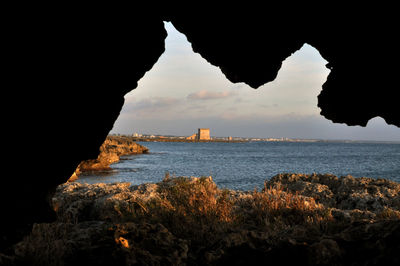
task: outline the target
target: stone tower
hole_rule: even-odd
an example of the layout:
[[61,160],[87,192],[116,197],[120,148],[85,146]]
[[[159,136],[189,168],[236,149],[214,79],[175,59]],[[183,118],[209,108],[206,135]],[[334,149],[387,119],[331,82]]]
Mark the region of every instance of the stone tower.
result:
[[198,140],[210,140],[210,129],[208,128],[200,128],[199,127],[197,136]]

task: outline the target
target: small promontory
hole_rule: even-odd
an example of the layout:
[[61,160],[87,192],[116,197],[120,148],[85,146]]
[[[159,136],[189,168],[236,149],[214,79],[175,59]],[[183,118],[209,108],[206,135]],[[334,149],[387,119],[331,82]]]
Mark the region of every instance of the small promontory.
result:
[[91,159],[83,161],[79,164],[76,170],[69,180],[69,181],[73,181],[77,179],[80,174],[84,172],[102,171],[111,170],[110,165],[119,161],[121,156],[125,155],[140,154],[146,153],[149,151],[148,148],[137,143],[127,136],[108,136],[104,142],[101,146],[99,156],[95,159]]

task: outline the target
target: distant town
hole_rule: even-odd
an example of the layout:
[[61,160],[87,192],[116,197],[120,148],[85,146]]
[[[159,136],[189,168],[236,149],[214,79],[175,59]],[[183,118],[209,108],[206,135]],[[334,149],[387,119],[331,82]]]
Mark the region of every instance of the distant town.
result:
[[[385,141],[376,141],[354,140],[335,140],[313,139],[292,138],[288,138],[284,137],[278,138],[266,137],[268,138],[244,137],[220,136],[211,136],[209,128],[199,128],[196,133],[189,136],[164,135],[154,134],[141,134],[136,132],[132,134],[111,134],[109,135],[124,136],[128,136],[133,138],[134,140],[139,141],[150,142],[148,141],[157,142],[155,141],[164,142],[252,142],[256,141],[275,142],[344,142],[348,143],[369,142],[384,143]],[[394,142],[387,141],[389,144]]]

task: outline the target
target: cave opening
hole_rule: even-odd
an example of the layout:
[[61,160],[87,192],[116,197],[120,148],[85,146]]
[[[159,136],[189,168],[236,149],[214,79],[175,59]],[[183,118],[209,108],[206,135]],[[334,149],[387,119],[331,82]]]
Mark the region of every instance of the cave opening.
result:
[[[95,61],[83,66],[84,74],[92,66],[91,76],[80,77],[84,80],[96,81],[90,88],[82,90],[88,83],[81,84],[67,71],[72,89],[65,90],[69,105],[53,104],[55,111],[71,110],[54,123],[66,142],[54,135],[38,138],[36,147],[45,148],[46,152],[63,150],[56,156],[49,156],[47,163],[49,168],[39,172],[40,179],[32,178],[31,173],[44,158],[32,155],[31,167],[25,167],[23,186],[20,179],[12,178],[11,186],[5,185],[3,190],[10,190],[16,197],[4,199],[7,226],[2,227],[2,241],[8,245],[6,255],[0,254],[0,263],[23,265],[48,265],[61,264],[74,265],[84,262],[91,264],[166,264],[164,262],[218,264],[246,263],[261,260],[272,262],[305,264],[312,261],[316,264],[366,264],[398,261],[399,209],[399,184],[386,179],[374,179],[318,174],[280,174],[267,181],[263,191],[247,191],[273,174],[261,171],[262,179],[251,177],[254,164],[262,165],[274,174],[288,169],[278,164],[289,159],[296,161],[302,167],[317,159],[325,165],[334,165],[335,160],[367,172],[368,176],[383,177],[391,171],[398,177],[399,158],[398,143],[376,142],[376,140],[398,140],[398,129],[387,126],[381,118],[372,119],[367,128],[345,126],[328,122],[332,127],[325,130],[317,124],[307,124],[300,119],[299,124],[316,138],[334,137],[327,142],[258,141],[229,143],[176,143],[142,142],[150,146],[149,155],[127,156],[114,165],[120,173],[126,169],[135,180],[114,180],[106,175],[101,183],[86,184],[85,177],[58,186],[54,194],[53,188],[66,179],[65,173],[70,173],[80,160],[90,158],[105,137],[122,105],[122,97],[133,80],[139,80],[145,70],[149,70],[161,53],[163,41],[162,22],[153,17],[139,25],[136,37],[145,36],[146,41],[126,57],[130,43],[122,41],[110,46],[116,48],[125,43],[125,49],[115,50],[126,59],[144,51],[148,52],[134,66],[134,79],[129,79],[124,67],[131,64],[126,61],[121,65]],[[143,122],[151,122],[151,114],[158,114],[158,119],[149,130],[163,135],[192,134],[199,127],[211,128],[212,136],[246,136],[244,129],[254,128],[260,135],[246,133],[255,138],[271,137],[280,138],[286,131],[288,138],[299,138],[303,132],[293,118],[303,115],[302,108],[290,110],[290,128],[281,127],[274,135],[262,126],[272,121],[253,112],[261,109],[265,115],[285,106],[278,101],[268,102],[274,96],[271,92],[294,59],[308,50],[318,54],[306,44],[303,49],[285,62],[277,80],[255,91],[240,83],[211,89],[204,82],[210,79],[209,72],[196,73],[200,80],[191,79],[193,68],[181,65],[176,86],[183,86],[181,100],[172,94],[165,81],[160,82],[159,90],[152,93],[150,87],[142,88],[144,98],[136,100],[140,87],[134,91],[132,105],[126,105],[125,110],[132,110],[144,117]],[[380,114],[391,123],[399,123],[393,107],[385,108],[383,95],[365,116],[359,107],[375,102],[370,95],[353,106],[354,99],[358,99],[358,86],[349,99],[347,107],[339,104],[343,91],[337,86],[340,93],[329,94],[332,103],[341,105],[327,112],[332,120],[361,125],[375,114]],[[197,166],[207,167],[207,172],[193,173],[207,177],[195,179],[171,179],[169,174],[161,173],[155,177],[163,182],[130,186],[124,181],[145,182],[134,176],[146,167],[161,168],[162,164],[175,169],[177,159],[187,168],[193,161]],[[339,69],[340,61],[349,54],[335,54],[335,43],[328,45],[337,32],[320,33],[324,54],[338,60],[332,71]],[[218,190],[212,180],[222,188],[229,188],[218,172],[208,167],[205,158],[225,172],[230,169],[230,181],[238,181],[237,190]],[[193,145],[185,150],[201,156],[195,158],[181,151],[176,157],[171,155],[180,149],[174,146],[169,151],[156,149],[157,145]],[[122,138],[144,129],[146,124],[140,124],[137,119],[133,127],[118,134],[116,122],[112,135]],[[289,107],[300,106],[306,91],[298,90],[300,94],[284,95]],[[204,40],[201,33],[190,28],[191,18],[177,16],[175,20],[190,26],[182,31]],[[144,83],[158,69],[156,64],[140,82]],[[201,87],[191,92],[185,84],[187,80]],[[281,116],[277,123],[267,129],[277,130],[285,121]],[[258,102],[246,102],[245,94],[251,92]],[[35,122],[42,112],[29,111],[31,120]],[[107,27],[101,27],[99,37],[107,36]],[[49,206],[57,217],[48,221]],[[327,168],[312,167],[310,171],[327,172]],[[314,145],[322,147],[317,154],[308,148]],[[340,165],[332,170],[353,173]],[[183,117],[192,113],[198,116],[184,122]],[[370,140],[364,131],[375,127]],[[316,110],[316,96],[321,84],[311,100],[315,104],[311,109]],[[213,124],[209,114],[222,118]],[[292,79],[292,89],[300,87],[298,81]],[[112,93],[107,89],[117,81],[118,85]],[[351,83],[364,88],[368,81]],[[227,134],[219,129],[227,126],[232,122]],[[343,136],[340,130],[342,126],[350,130]],[[192,175],[172,170],[172,175]],[[232,72],[225,68],[224,73],[232,79]],[[260,155],[252,151],[263,149],[267,152]],[[358,42],[353,42],[349,41],[351,48],[357,48]],[[262,98],[263,92],[270,92],[270,97]],[[209,59],[205,54],[210,46],[199,53]],[[393,91],[389,89],[381,93],[386,96]],[[113,33],[111,40],[123,36]],[[132,163],[134,167],[124,167],[125,162]],[[224,105],[227,98],[234,106]],[[362,164],[354,160],[362,155]],[[91,49],[76,54],[78,58]],[[240,181],[247,178],[248,183],[240,185]],[[170,72],[163,75],[171,78],[174,73]],[[182,128],[172,122],[183,122]],[[299,68],[298,76],[306,75]],[[351,113],[355,108],[358,113],[354,117]],[[115,62],[111,56],[105,62]],[[32,75],[43,71],[39,67]],[[25,234],[24,240],[13,246]],[[363,58],[360,51],[355,59]],[[178,134],[167,130],[179,129]],[[234,153],[229,147],[239,148]],[[105,75],[109,70],[114,71],[111,75]],[[52,206],[44,200],[50,198]],[[88,43],[103,44],[93,40]],[[220,156],[223,150],[228,156]],[[372,172],[379,167],[380,173]],[[369,43],[364,50],[373,46]],[[49,105],[43,104],[44,111]],[[181,61],[191,61],[185,57]]]
[[[334,143],[372,141],[399,141],[400,129],[387,125],[382,118],[372,118],[367,127],[351,126],[335,124],[319,115],[320,110],[317,106],[317,97],[330,71],[325,65],[327,64],[316,49],[307,44],[284,61],[276,79],[255,90],[243,83],[232,83],[227,80],[219,68],[210,64],[198,54],[193,52],[192,48],[185,36],[177,31],[171,23],[164,22],[168,35],[165,42],[166,50],[153,67],[139,82],[136,89],[125,95],[125,104],[110,134],[134,137],[163,138],[176,138],[185,139],[193,134],[199,128],[210,128],[212,137],[216,140],[237,140],[254,141],[267,140],[270,145],[284,144],[279,156],[272,154],[257,154],[254,150],[237,158],[221,155],[220,158],[213,156],[211,151],[198,145],[187,146],[181,154],[174,152],[174,145],[180,145],[171,143],[168,147],[164,143],[138,142],[149,148],[150,156],[131,156],[111,166],[112,170],[99,173],[84,173],[79,182],[132,182],[136,184],[160,181],[167,172],[179,176],[213,176],[218,184],[230,188],[251,189],[255,186],[261,187],[264,180],[282,172],[301,172],[306,173],[319,172],[340,175],[352,174],[359,177],[366,176],[395,178],[396,169],[391,169],[391,175],[381,175],[378,171],[362,169],[378,168],[379,160],[375,160],[379,153],[373,148],[363,151],[370,154],[370,160],[364,160],[362,152],[356,155],[357,161],[348,161],[338,158],[334,164],[329,158],[320,159],[321,153],[328,152],[335,153],[337,157],[352,156],[342,151],[359,146],[333,148],[325,143]],[[229,178],[239,180],[245,175],[256,176],[243,184],[237,181],[230,185]],[[307,167],[303,166],[308,162],[298,163],[299,157],[306,161],[319,161]],[[396,158],[395,151],[389,149],[386,157]],[[257,156],[278,157],[260,160]],[[311,145],[311,147],[291,146],[285,147],[289,145]],[[197,156],[205,151],[206,159]],[[253,157],[255,162],[248,161],[246,157]],[[392,158],[388,164],[396,165]],[[226,149],[222,145],[218,149]],[[272,145],[273,149],[280,149]]]

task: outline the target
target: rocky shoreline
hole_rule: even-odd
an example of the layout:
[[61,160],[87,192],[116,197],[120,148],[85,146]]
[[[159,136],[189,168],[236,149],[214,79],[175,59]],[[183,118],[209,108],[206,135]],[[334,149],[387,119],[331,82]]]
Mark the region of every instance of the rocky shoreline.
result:
[[15,256],[0,256],[0,262],[7,262],[11,265],[72,265],[82,263],[90,265],[255,265],[266,263],[273,265],[286,265],[290,263],[297,265],[398,265],[400,258],[400,183],[381,179],[341,177],[325,174],[280,174],[266,181],[263,191],[239,191],[219,189],[210,177],[194,178],[166,178],[161,182],[132,186],[128,183],[98,184],[65,183],[59,186],[53,198],[53,206],[57,216],[57,222],[37,224],[33,227],[32,233],[14,247]]
[[119,161],[121,156],[125,155],[140,154],[146,153],[149,151],[148,148],[135,142],[133,138],[125,136],[108,136],[100,148],[100,152],[97,158],[83,161],[80,163],[75,171],[68,181],[74,181],[78,179],[79,175],[85,172],[89,172],[106,171],[111,169],[110,165]]

